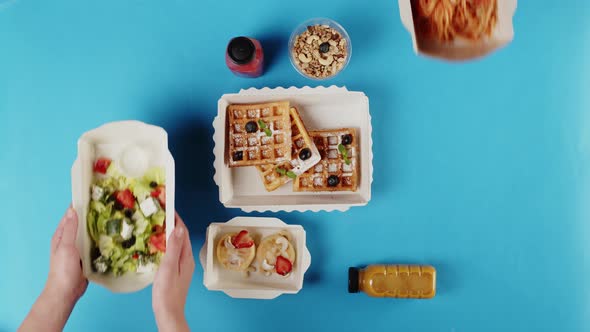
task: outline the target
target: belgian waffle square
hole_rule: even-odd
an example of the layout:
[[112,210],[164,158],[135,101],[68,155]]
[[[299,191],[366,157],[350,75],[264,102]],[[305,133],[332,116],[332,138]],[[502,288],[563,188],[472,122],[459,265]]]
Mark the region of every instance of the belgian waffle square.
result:
[[289,112],[289,101],[258,104],[239,104],[229,105],[227,109],[227,130],[228,134],[226,147],[227,153],[227,160],[230,167],[249,166],[284,162],[291,160],[291,122]]
[[289,111],[291,119],[291,125],[292,157],[291,161],[274,164],[258,165],[257,167],[266,190],[270,192],[275,190],[284,184],[289,182],[293,178],[302,174],[320,161],[321,157],[319,152],[309,135],[296,108],[292,106]]
[[358,170],[359,164],[358,137],[355,128],[342,128],[344,129],[309,131],[309,134],[320,152],[321,157],[321,161],[296,179],[293,185],[293,190],[297,192],[306,191],[316,192],[325,191],[356,191],[359,179],[359,172]]

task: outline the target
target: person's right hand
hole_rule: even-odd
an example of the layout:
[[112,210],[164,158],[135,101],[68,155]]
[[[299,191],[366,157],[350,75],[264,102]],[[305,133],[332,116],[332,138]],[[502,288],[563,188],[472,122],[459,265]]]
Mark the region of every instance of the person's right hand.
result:
[[191,244],[187,228],[178,214],[176,214],[176,225],[174,231],[169,237],[165,254],[154,279],[152,297],[152,304],[159,331],[189,331],[185,316],[185,304],[195,265]]

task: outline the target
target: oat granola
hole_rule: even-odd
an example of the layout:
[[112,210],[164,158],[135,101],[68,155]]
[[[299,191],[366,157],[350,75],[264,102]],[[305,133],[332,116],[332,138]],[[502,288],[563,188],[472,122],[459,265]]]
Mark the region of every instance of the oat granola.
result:
[[314,25],[308,26],[305,31],[297,36],[293,44],[292,55],[295,64],[304,74],[310,77],[321,79],[333,76],[343,69],[348,56],[347,41],[337,30],[327,25]]

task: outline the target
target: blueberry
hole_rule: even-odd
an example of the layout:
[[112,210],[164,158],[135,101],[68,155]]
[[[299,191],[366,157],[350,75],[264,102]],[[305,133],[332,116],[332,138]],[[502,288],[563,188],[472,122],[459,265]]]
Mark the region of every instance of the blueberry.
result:
[[322,43],[319,47],[319,51],[322,53],[326,53],[329,52],[330,48],[330,44],[327,42]]
[[257,122],[251,121],[247,123],[246,122],[245,129],[247,133],[255,133],[258,129],[258,127],[256,123]]
[[339,184],[339,180],[338,176],[334,175],[330,175],[327,180],[328,186],[330,187],[334,187],[338,185]]
[[352,143],[352,135],[348,134],[344,135],[342,135],[341,140],[343,145],[348,145]]
[[243,152],[241,151],[237,151],[235,152],[234,152],[233,156],[233,160],[235,161],[239,161],[243,160]]
[[119,201],[116,201],[114,204],[115,211],[116,210],[123,210],[124,207],[123,206]]
[[157,182],[153,181],[151,181],[149,185],[150,185],[151,188],[154,188],[158,186]]
[[299,157],[301,160],[305,160],[309,159],[312,155],[312,152],[307,148],[303,148],[299,153]]
[[125,209],[124,212],[124,213],[127,218],[132,218],[133,214],[134,214],[133,210],[129,209]]

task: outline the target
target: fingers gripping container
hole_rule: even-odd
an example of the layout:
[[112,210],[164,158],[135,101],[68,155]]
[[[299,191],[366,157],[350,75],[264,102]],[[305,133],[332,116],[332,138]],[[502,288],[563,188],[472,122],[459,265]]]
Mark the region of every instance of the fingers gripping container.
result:
[[90,257],[91,241],[87,231],[86,218],[90,196],[90,190],[93,177],[93,162],[98,157],[110,158],[126,176],[133,177],[141,176],[150,167],[164,167],[166,176],[166,238],[168,239],[174,228],[175,215],[174,200],[175,177],[174,160],[168,148],[168,140],[166,131],[162,128],[137,121],[122,121],[109,123],[84,133],[78,141],[78,155],[72,167],[71,175],[72,179],[72,202],[79,219],[76,243],[82,260],[83,273],[89,281],[99,284],[114,292],[133,292],[143,289],[153,282],[155,271],[144,273],[127,273],[116,277],[109,274],[103,274],[97,273],[92,270]]

